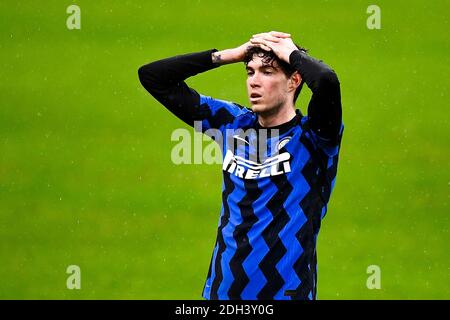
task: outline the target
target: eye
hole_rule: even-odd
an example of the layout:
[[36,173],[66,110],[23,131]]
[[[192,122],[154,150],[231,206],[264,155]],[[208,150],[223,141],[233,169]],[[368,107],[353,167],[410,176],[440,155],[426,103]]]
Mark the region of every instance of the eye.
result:
[[247,75],[249,76],[253,75],[253,72],[251,71],[247,71]]
[[270,71],[264,71],[264,74],[269,75],[273,73]]

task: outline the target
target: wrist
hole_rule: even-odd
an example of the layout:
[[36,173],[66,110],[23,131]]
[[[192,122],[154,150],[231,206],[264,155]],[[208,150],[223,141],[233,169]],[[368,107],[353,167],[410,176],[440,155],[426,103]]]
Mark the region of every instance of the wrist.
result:
[[286,51],[286,55],[284,56],[284,60],[288,63],[290,63],[290,58],[293,52],[294,52],[299,49],[295,48],[295,49],[293,48],[290,49]]
[[235,49],[224,49],[226,50],[216,51],[218,52],[213,52],[211,56],[213,64],[220,65],[232,63],[239,62],[239,58],[237,53]]

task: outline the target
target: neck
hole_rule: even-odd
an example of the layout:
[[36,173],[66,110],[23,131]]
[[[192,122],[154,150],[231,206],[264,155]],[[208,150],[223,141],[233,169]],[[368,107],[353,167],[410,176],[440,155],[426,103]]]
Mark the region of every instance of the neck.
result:
[[259,113],[258,116],[258,120],[259,124],[263,127],[272,127],[280,125],[290,121],[295,117],[296,113],[293,104],[288,104],[290,105],[285,105],[279,108],[275,108],[275,112]]

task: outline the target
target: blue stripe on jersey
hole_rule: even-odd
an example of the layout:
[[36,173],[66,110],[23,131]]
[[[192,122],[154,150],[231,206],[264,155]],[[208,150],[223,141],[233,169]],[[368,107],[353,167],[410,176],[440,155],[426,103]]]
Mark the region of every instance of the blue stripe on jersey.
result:
[[[229,172],[224,170],[223,207],[221,213],[216,244],[214,248],[210,270],[203,294],[206,299],[316,299],[317,268],[316,243],[321,220],[326,213],[328,200],[335,183],[339,146],[328,147],[326,141],[307,128],[303,132],[297,121],[287,132],[283,132],[279,141],[288,136],[292,138],[279,152],[289,152],[288,160],[280,160],[279,165],[283,165],[282,173],[277,175],[277,169],[269,164],[271,170],[269,175],[262,175],[261,169],[255,169],[261,176],[247,176],[241,178],[237,176],[249,170],[243,160],[235,157],[239,155],[258,163],[264,163],[264,158],[255,160],[247,155],[255,155],[253,140],[250,136],[248,142],[231,150],[232,160]],[[223,151],[226,152],[230,141],[224,131],[229,128],[256,128],[257,115],[252,112],[233,103],[201,96],[201,104],[207,104],[209,114],[203,122],[203,131],[213,127],[221,130],[225,138]],[[285,296],[286,290],[296,290],[295,296]],[[325,184],[321,169],[326,169],[326,179],[331,185]],[[279,147],[269,142],[267,146],[268,155],[272,153],[270,147]],[[298,119],[304,125],[308,119],[306,116]]]
[[[221,235],[218,235],[218,240],[217,238],[215,246],[214,248],[212,260],[210,265],[209,276],[206,281],[204,287],[203,293],[202,296],[206,299],[211,299],[211,292],[212,284],[216,276],[216,267],[217,255],[219,247],[219,236]],[[226,207],[222,206],[220,214],[218,221],[218,230],[220,230],[221,226],[222,219],[224,219],[225,220],[224,216],[225,212],[225,208]],[[227,187],[225,181],[225,179],[222,184],[222,195],[226,194],[227,190],[226,191]],[[227,221],[228,217],[226,220]]]
[[233,233],[236,227],[242,223],[242,219],[239,208],[237,204],[246,194],[243,181],[234,175],[230,175],[230,178],[235,187],[232,193],[228,197],[227,201],[230,209],[230,215],[228,224],[224,227],[222,231],[226,248],[222,255],[222,259],[221,262],[223,279],[218,290],[218,299],[229,299],[228,292],[234,278],[229,266],[231,260],[236,250],[237,246],[234,238],[233,237]]
[[[263,231],[262,236],[269,247],[269,252],[260,263],[260,267],[266,277],[268,282],[260,292],[257,297],[260,299],[273,299],[277,292],[281,289],[284,284],[284,279],[276,267],[276,266],[286,253],[287,249],[279,237],[280,231],[289,223],[290,218],[286,211],[282,205],[291,191],[292,187],[286,184],[286,179],[284,175],[279,175],[270,177],[270,181],[276,185],[271,194],[267,193],[270,197],[267,203],[268,214],[272,219],[267,229]],[[270,186],[268,189],[271,190]]]
[[[221,283],[223,279],[222,266],[222,256],[226,248],[223,230],[228,223],[230,214],[230,209],[228,205],[228,198],[230,194],[231,194],[235,187],[230,178],[229,173],[224,172],[223,176],[224,178],[223,182],[224,190],[222,194],[222,198],[223,214],[220,220],[217,237],[218,248],[215,265],[215,276],[211,284],[211,289],[210,295],[206,298],[213,299],[218,299],[218,290]],[[228,268],[225,266],[226,270]]]
[[217,242],[214,248],[210,268],[211,275],[208,277],[204,286],[204,288],[202,296],[207,299],[210,299],[211,287],[213,280],[214,282],[215,276],[215,266],[217,255],[218,249],[218,245]]
[[243,222],[235,228],[233,236],[237,244],[238,244],[237,249],[230,263],[230,268],[234,276],[234,280],[228,292],[229,299],[243,299],[242,293],[249,281],[249,276],[244,268],[243,263],[253,250],[249,240],[248,232],[258,220],[258,218],[255,214],[252,204],[258,199],[261,193],[255,180],[244,180],[244,186],[246,190],[246,195],[238,204]]
[[250,277],[250,281],[244,290],[242,294],[243,299],[256,299],[259,293],[268,282],[267,277],[260,268],[259,265],[269,251],[269,248],[267,243],[261,235],[268,227],[272,221],[271,216],[267,215],[267,210],[266,206],[271,194],[266,191],[271,182],[267,179],[258,180],[258,188],[263,191],[257,200],[256,199],[252,206],[256,215],[257,215],[259,220],[249,231],[248,235],[250,242],[254,248],[253,251],[245,261],[244,263],[244,267],[247,273]]
[[[282,226],[281,230],[277,235],[273,235],[274,239],[279,239],[284,247],[286,251],[284,255],[280,257],[279,261],[272,265],[273,270],[272,273],[277,273],[283,279],[284,285],[288,281],[290,277],[282,270],[286,267],[278,268],[281,266],[287,264],[286,258],[293,252],[289,252],[289,248],[292,244],[287,241],[286,236],[283,236],[283,231],[291,225],[292,225],[292,217],[286,210],[285,214],[287,215],[285,220],[286,224]],[[275,184],[275,183],[268,179],[265,179],[258,182],[265,187],[262,187],[264,191],[262,200],[267,204],[270,200],[279,190]],[[284,294],[279,294],[284,286],[282,283],[281,288],[277,288],[277,292],[272,293],[273,297],[270,297],[270,299],[288,299],[288,297],[284,297]],[[274,221],[272,216],[271,222]],[[301,247],[299,249],[301,252]]]
[[[267,282],[266,278],[258,266],[263,257],[268,253],[269,249],[266,243],[260,235],[267,227],[270,222],[267,218],[267,216],[264,212],[265,210],[265,203],[261,199],[262,194],[259,199],[255,200],[252,206],[254,212],[258,219],[258,220],[252,227],[247,234],[251,245],[253,249],[243,263],[244,270],[249,276],[249,282],[242,292],[241,296],[244,299],[254,300],[259,292]],[[258,184],[258,189],[263,190],[259,184]]]
[[232,122],[238,116],[249,112],[246,108],[242,108],[235,104],[231,102],[218,99],[214,99],[208,96],[200,95],[200,105],[206,104],[208,107],[208,109],[211,114],[206,117],[202,120],[202,128],[203,132],[209,129],[215,128],[223,131],[226,125]]
[[[282,274],[285,281],[283,288],[279,291],[275,297],[275,299],[290,299],[290,297],[285,297],[283,293],[287,290],[295,290],[299,285],[301,281],[295,272],[294,265],[303,252],[303,249],[295,236],[295,235],[307,220],[299,204],[299,199],[303,199],[309,190],[310,188],[307,182],[302,175],[297,176],[289,175],[288,178],[289,183],[294,187],[288,198],[285,202],[284,206],[291,219],[291,220],[284,230],[280,231],[280,237],[286,245],[287,252],[277,266]],[[306,158],[294,157],[291,162],[291,166],[300,170],[303,168],[302,164],[306,163]]]

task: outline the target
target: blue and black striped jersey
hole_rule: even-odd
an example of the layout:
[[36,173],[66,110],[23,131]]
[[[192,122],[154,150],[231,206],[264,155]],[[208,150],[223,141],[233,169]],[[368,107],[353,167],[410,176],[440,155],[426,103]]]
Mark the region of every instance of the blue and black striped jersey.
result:
[[[327,211],[327,205],[335,184],[343,127],[341,112],[339,83],[333,71],[324,64],[299,51],[293,52],[289,62],[297,68],[313,94],[306,117],[298,109],[293,120],[276,127],[261,128],[257,115],[249,109],[232,102],[212,98],[198,93],[186,85],[183,80],[190,76],[213,68],[211,57],[212,50],[158,61],[142,67],[139,71],[140,80],[146,89],[173,113],[190,125],[194,125],[194,121],[201,121],[201,129],[205,134],[210,129],[217,129],[224,136],[222,145],[223,165],[222,207],[219,219],[217,236],[202,296],[207,299],[280,299],[316,299],[317,263],[316,243],[322,219]],[[169,77],[167,70],[173,71]]]

